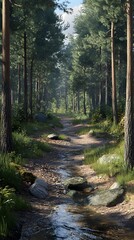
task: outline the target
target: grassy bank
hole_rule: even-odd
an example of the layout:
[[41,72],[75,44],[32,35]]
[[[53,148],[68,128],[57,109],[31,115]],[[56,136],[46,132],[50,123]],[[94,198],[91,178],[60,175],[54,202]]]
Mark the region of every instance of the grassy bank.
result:
[[[85,164],[90,164],[92,168],[96,171],[97,174],[105,174],[109,176],[110,177],[114,177],[116,181],[120,182],[120,183],[125,185],[128,181],[134,180],[134,170],[127,170],[126,165],[124,161],[124,142],[123,138],[124,134],[124,130],[123,121],[120,122],[117,126],[113,125],[111,121],[109,120],[103,120],[99,122],[95,123],[94,123],[88,119],[86,120],[86,124],[81,118],[81,124],[83,121],[83,127],[80,128],[77,132],[78,135],[85,134],[89,133],[89,136],[92,136],[100,139],[104,139],[108,142],[100,146],[91,146],[93,147],[86,150],[85,149],[84,156],[84,160]],[[114,162],[113,162],[105,164],[99,163],[98,159],[104,155],[113,155],[113,154],[117,156],[118,160],[116,158]],[[75,123],[75,121],[72,121],[76,124],[77,124],[77,119]]]

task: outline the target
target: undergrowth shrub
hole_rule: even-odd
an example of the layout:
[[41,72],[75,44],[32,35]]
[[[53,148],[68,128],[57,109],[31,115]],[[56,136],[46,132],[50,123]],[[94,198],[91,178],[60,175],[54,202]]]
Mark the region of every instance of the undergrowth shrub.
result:
[[24,199],[23,199],[15,194],[15,190],[6,186],[4,189],[0,188],[0,237],[7,237],[15,225],[16,221],[15,216],[15,210],[22,210],[28,208],[29,208],[29,206]]
[[16,131],[21,131],[22,129],[22,123],[23,123],[25,118],[24,114],[23,105],[19,104],[21,105],[16,104],[14,105],[12,111],[13,109],[12,120],[12,130],[14,131],[18,130]]
[[[12,158],[10,154],[5,154],[7,155],[0,155],[0,175],[1,185],[4,186],[9,185],[7,186],[13,187],[17,190],[19,190],[21,186],[22,181],[21,176],[19,172],[18,170],[17,172],[15,165],[13,163],[14,160]],[[18,159],[17,160],[18,162]]]

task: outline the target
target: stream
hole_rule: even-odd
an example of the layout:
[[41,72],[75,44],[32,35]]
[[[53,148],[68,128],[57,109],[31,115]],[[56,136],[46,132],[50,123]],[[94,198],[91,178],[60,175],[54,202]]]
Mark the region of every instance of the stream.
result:
[[[114,223],[102,216],[92,211],[90,208],[83,204],[81,204],[81,196],[79,196],[75,199],[67,195],[66,196],[62,203],[54,207],[54,208],[49,216],[49,222],[47,218],[47,224],[44,224],[44,229],[31,237],[30,240],[134,240],[134,232],[129,231],[125,231]],[[66,179],[75,175],[76,177],[75,166],[77,164],[82,164],[82,160],[78,160],[72,161],[78,152],[84,150],[84,146],[80,144],[75,143],[75,138],[77,142],[76,136],[74,132],[70,132],[69,127],[71,130],[71,122],[63,121],[64,129],[60,132],[67,134],[69,133],[69,137],[71,140],[71,145],[66,147],[65,149],[59,149],[59,158],[60,160],[57,167],[57,172],[60,176],[62,183]]]

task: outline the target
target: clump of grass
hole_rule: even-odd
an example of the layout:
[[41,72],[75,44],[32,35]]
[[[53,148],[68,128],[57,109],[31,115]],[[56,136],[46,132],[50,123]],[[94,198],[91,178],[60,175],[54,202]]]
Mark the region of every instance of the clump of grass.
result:
[[109,120],[104,120],[106,121],[102,121],[99,123],[90,124],[89,126],[85,126],[78,130],[77,133],[77,134],[81,135],[82,134],[90,133],[91,135],[96,137],[99,138],[114,138],[118,140],[122,139],[124,131],[124,130],[119,123],[119,125],[113,125],[111,121]]
[[56,116],[51,114],[50,112],[47,116],[47,122],[48,126],[52,127],[63,128],[63,126],[61,122],[60,123],[60,118]]
[[69,137],[68,136],[64,134],[61,134],[57,137],[59,137],[59,140],[68,141],[69,141]]
[[20,133],[15,132],[14,134],[13,132],[13,137],[14,149],[17,154],[21,154],[21,156],[25,158],[28,158],[33,157],[31,158],[41,157],[43,154],[43,152],[47,152],[51,149],[49,145],[46,143],[34,140],[26,135],[24,132]]
[[[93,148],[86,150],[85,151],[85,162],[86,164],[90,164],[97,173],[98,174],[105,174],[111,177],[115,176],[117,181],[121,184],[124,185],[125,183],[134,179],[134,170],[129,170],[128,172],[124,161],[124,141],[121,141],[121,142],[114,144],[107,144],[99,147],[95,147],[95,145]],[[97,160],[102,156],[106,154],[116,154],[119,158],[119,160],[114,160],[116,161],[106,164],[100,164]]]
[[7,155],[1,155],[0,158],[0,173],[1,185],[3,186],[10,185],[8,186],[13,187],[17,190],[19,190],[21,187],[22,181],[19,171],[16,170],[15,164],[13,164],[13,159],[12,159],[10,154],[5,154]]
[[89,118],[89,117],[83,114],[84,115],[80,114],[76,114],[78,115],[74,115],[74,119],[72,120],[72,124],[75,125],[87,122]]
[[100,174],[105,174],[109,176],[110,177],[112,177],[118,175],[119,173],[124,171],[124,167],[122,159],[118,160],[116,160],[113,162],[106,164],[101,164],[97,162],[93,163],[92,166],[97,173]]
[[123,141],[119,143],[104,144],[103,146],[93,146],[92,148],[88,149],[87,148],[84,152],[85,158],[85,164],[89,164],[93,163],[99,159],[102,155],[107,154],[111,154],[115,153],[121,156],[122,157],[124,153],[123,154],[124,145]]
[[16,196],[15,192],[16,191],[12,188],[5,187],[4,189],[0,188],[0,237],[7,237],[9,234],[11,230],[15,225],[15,215],[14,211],[17,210],[22,210],[28,208],[29,208],[29,206],[24,199],[23,200],[20,196]]
[[132,170],[127,170],[129,171],[123,170],[125,171],[120,172],[116,178],[119,183],[123,185],[124,185],[128,182],[132,180],[134,180],[134,169]]
[[44,123],[40,123],[35,121],[31,121],[33,122],[29,122],[24,125],[23,125],[22,129],[23,127],[23,132],[25,132],[28,136],[34,134],[44,131],[45,131],[49,130],[49,126],[48,125]]

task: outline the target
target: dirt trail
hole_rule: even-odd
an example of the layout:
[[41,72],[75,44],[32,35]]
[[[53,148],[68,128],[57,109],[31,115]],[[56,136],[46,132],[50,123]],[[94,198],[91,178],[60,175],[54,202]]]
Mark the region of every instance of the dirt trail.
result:
[[[53,151],[49,153],[44,154],[43,158],[39,159],[34,159],[29,160],[29,163],[25,165],[26,169],[31,172],[38,177],[44,179],[49,185],[49,196],[45,200],[41,200],[33,197],[28,192],[24,194],[30,203],[31,203],[32,207],[31,211],[28,212],[21,215],[22,232],[21,235],[20,240],[42,240],[49,239],[47,240],[56,239],[91,239],[89,238],[74,238],[56,237],[52,232],[53,227],[51,221],[52,216],[58,206],[64,205],[65,203],[70,201],[70,197],[66,196],[62,182],[64,179],[75,174],[78,175],[85,176],[89,182],[93,184],[98,188],[106,188],[112,184],[113,180],[106,177],[100,177],[96,176],[95,172],[89,166],[83,165],[83,150],[88,147],[92,147],[92,145],[100,145],[105,144],[105,140],[98,140],[92,137],[87,134],[80,136],[76,135],[75,131],[83,126],[81,125],[73,126],[71,122],[71,118],[66,117],[62,117],[61,121],[64,127],[59,133],[65,133],[70,139],[70,141],[66,141],[52,140],[49,141],[53,147]],[[120,227],[124,226],[133,228],[134,210],[134,199],[130,197],[129,201],[125,201],[117,206],[111,208],[101,207],[91,208],[101,214],[103,218],[108,217],[116,222]],[[123,238],[124,240],[133,239],[130,235],[130,238]],[[45,230],[45,236],[40,234]],[[121,239],[119,238],[106,238],[109,239]],[[130,234],[134,236],[134,232]]]

